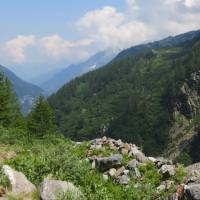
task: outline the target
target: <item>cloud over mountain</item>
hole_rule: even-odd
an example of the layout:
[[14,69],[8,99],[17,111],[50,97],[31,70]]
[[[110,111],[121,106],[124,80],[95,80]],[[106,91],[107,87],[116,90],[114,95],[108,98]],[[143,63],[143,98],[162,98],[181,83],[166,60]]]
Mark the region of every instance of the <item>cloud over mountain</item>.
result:
[[71,63],[78,62],[101,50],[108,48],[121,49],[129,47],[139,43],[163,37],[169,35],[173,35],[191,30],[200,28],[199,17],[200,19],[200,1],[196,0],[153,0],[149,1],[143,0],[123,0],[126,5],[126,10],[119,10],[112,6],[106,6],[102,8],[90,11],[85,14],[74,22],[73,31],[77,33],[78,36],[76,40],[71,40],[64,37],[55,32],[55,33],[51,35],[37,36],[33,34],[29,35],[20,35],[7,41],[0,45],[1,59],[5,61],[18,64],[20,63],[24,63],[28,60],[30,62],[34,62],[37,54],[37,62],[66,60]]

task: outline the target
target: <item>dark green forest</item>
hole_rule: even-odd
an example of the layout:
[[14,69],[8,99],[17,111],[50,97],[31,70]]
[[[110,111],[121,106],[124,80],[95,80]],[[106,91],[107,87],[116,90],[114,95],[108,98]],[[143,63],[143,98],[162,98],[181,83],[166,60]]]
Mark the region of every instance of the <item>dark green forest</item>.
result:
[[196,36],[189,40],[186,39],[179,42],[166,43],[166,41],[149,45],[143,45],[135,50],[131,49],[119,56],[109,64],[97,70],[75,79],[61,88],[57,93],[49,98],[48,101],[55,111],[57,124],[60,129],[66,136],[76,140],[81,140],[90,139],[106,135],[115,138],[120,138],[126,141],[132,142],[142,147],[147,154],[159,154],[165,149],[168,142],[168,132],[174,121],[172,114],[176,98],[178,97],[180,88],[190,75],[191,73],[200,69],[200,37],[197,33]]

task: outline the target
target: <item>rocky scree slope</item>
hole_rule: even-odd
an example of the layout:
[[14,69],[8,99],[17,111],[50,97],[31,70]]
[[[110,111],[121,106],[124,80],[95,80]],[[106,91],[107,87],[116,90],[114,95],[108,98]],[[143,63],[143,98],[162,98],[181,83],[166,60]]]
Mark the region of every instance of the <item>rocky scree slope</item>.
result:
[[[160,155],[164,153],[174,159],[190,144],[196,134],[196,131],[188,132],[186,126],[190,124],[192,131],[194,123],[189,124],[194,120],[198,125],[198,94],[198,77],[196,82],[192,81],[198,73],[200,65],[200,60],[199,56],[200,50],[200,33],[197,31],[183,34],[175,37],[171,37],[163,40],[145,45],[134,47],[123,52],[114,60],[109,64],[100,69],[89,73],[72,81],[64,86],[54,95],[49,98],[49,102],[56,112],[57,123],[60,129],[66,136],[76,140],[92,139],[104,135],[114,138],[120,138],[126,141],[133,142],[143,147],[145,153],[151,155]],[[184,126],[180,126],[178,113],[180,113],[185,122]],[[184,88],[190,87],[187,95],[182,95]],[[187,106],[192,103],[192,109],[190,114],[191,106]],[[172,142],[178,141],[176,145]],[[188,103],[188,99],[192,101]]]

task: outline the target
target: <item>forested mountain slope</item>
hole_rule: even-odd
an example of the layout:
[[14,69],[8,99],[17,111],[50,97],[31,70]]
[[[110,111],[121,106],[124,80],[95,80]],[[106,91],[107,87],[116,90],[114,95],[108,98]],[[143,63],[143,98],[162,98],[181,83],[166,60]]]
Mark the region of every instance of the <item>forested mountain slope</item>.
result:
[[[189,116],[184,110],[188,109],[181,96],[181,89],[185,82],[189,80],[192,74],[200,69],[200,38],[199,31],[187,33],[176,37],[171,37],[161,41],[145,45],[134,47],[121,53],[114,61],[102,68],[87,74],[70,82],[63,87],[54,95],[49,98],[49,102],[56,112],[57,124],[65,135],[77,140],[96,138],[100,136],[105,135],[115,138],[121,138],[126,141],[133,142],[142,147],[147,154],[159,154],[170,147],[169,145],[172,140],[171,133],[174,131],[170,130],[176,125],[181,126],[174,113],[179,112],[189,123],[198,113],[198,109],[194,116]],[[171,150],[166,150],[169,154]]]
[[22,106],[23,113],[27,114],[30,110],[36,97],[40,95],[42,93],[42,89],[35,85],[29,83],[25,81],[24,81],[18,77],[11,71],[5,67],[4,67],[0,65],[0,71],[2,71],[10,81],[11,81],[18,98],[19,98],[20,103]]

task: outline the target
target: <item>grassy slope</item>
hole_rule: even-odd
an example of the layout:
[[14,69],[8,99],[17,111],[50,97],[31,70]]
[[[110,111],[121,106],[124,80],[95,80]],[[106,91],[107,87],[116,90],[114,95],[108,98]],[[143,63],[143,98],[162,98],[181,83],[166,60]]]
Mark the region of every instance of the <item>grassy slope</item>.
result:
[[[17,156],[13,159],[4,161],[4,163],[8,164],[17,170],[23,172],[28,178],[31,181],[38,186],[45,176],[49,176],[61,180],[66,180],[72,182],[81,189],[85,196],[85,199],[90,200],[112,200],[114,199],[119,200],[123,199],[130,200],[136,200],[140,199],[151,200],[160,199],[175,190],[173,188],[166,193],[158,192],[157,193],[156,188],[161,183],[162,179],[154,166],[150,164],[140,169],[144,177],[139,181],[133,178],[129,188],[121,186],[110,179],[106,182],[102,179],[102,174],[91,168],[91,164],[85,161],[85,153],[88,143],[86,142],[79,146],[75,146],[71,141],[65,139],[61,136],[57,135],[48,136],[42,140],[35,139],[33,138],[30,140],[23,131],[9,129],[9,131],[0,128],[1,133],[0,136],[0,152],[7,152],[11,150],[18,152]],[[180,181],[181,176],[179,177],[174,177],[174,180]],[[0,178],[0,186],[4,182]],[[138,187],[135,187],[136,182]],[[22,139],[19,141],[19,137]]]

